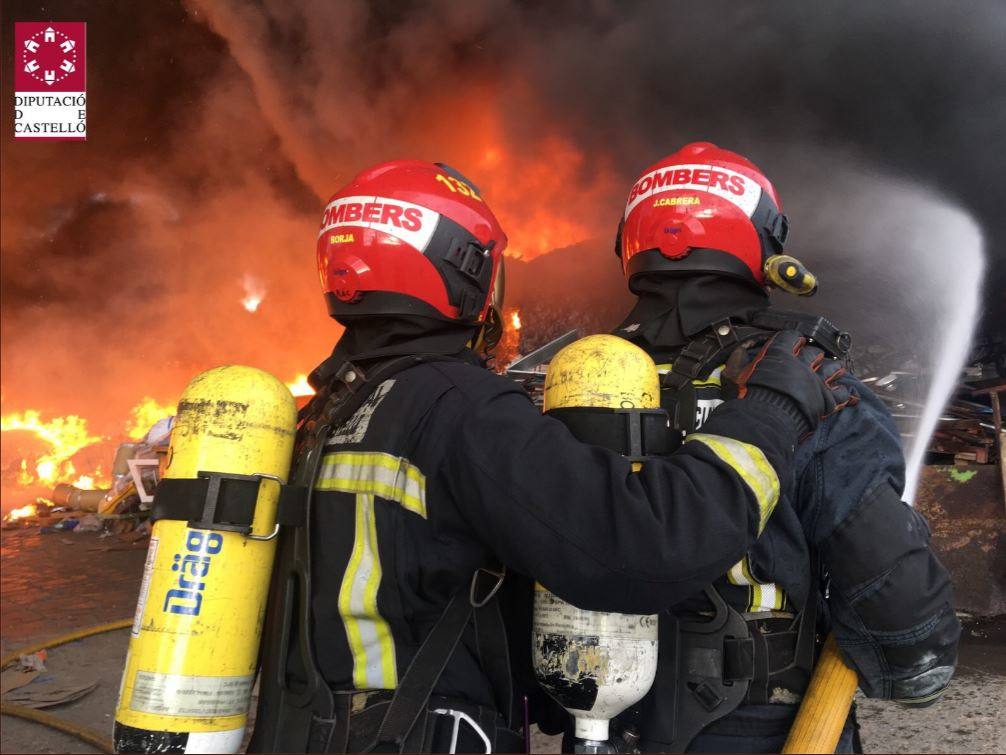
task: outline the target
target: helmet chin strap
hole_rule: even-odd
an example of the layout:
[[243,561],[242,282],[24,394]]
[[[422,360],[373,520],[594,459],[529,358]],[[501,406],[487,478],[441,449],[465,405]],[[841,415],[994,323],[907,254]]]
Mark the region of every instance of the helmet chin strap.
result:
[[475,337],[469,343],[470,348],[476,353],[488,356],[500,341],[503,333],[503,321],[500,309],[494,303],[489,308]]
[[502,337],[504,328],[502,312],[505,289],[506,270],[504,259],[500,258],[490,295],[490,305],[475,337],[469,345],[473,351],[488,358]]

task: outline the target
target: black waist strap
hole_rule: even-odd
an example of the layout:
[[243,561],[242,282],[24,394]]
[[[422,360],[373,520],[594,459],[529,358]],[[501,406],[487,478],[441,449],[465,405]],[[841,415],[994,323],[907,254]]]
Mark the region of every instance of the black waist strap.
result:
[[[784,631],[762,635],[753,629],[751,637],[741,639],[727,638],[724,642],[724,657],[723,678],[727,681],[749,680],[755,677],[756,663],[761,662],[769,676],[788,670],[796,659],[799,635],[798,631]],[[759,642],[764,642],[764,662],[761,653],[756,649]],[[761,640],[755,638],[756,632]]]
[[234,531],[246,534],[251,532],[260,485],[266,480],[266,484],[281,484],[278,479],[265,475],[245,475],[200,471],[197,478],[176,479],[166,478],[160,481],[155,489],[151,520],[168,519],[186,521],[194,528]]
[[566,425],[577,440],[606,448],[618,452],[630,461],[643,461],[646,457],[669,454],[673,450],[667,412],[662,409],[618,409],[599,407],[566,407],[548,410],[547,414],[558,419]]

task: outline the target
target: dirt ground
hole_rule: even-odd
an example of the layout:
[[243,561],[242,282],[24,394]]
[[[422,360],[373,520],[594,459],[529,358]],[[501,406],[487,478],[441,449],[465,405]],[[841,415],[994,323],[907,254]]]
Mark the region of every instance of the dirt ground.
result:
[[[90,535],[39,535],[4,532],[2,546],[0,635],[5,653],[31,640],[56,636],[72,629],[130,616],[143,564],[143,547],[126,550],[96,550],[119,545]],[[1006,753],[1006,616],[994,620],[968,622],[957,676],[941,703],[920,711],[907,711],[891,703],[860,700],[858,709],[866,752],[915,753]],[[128,630],[120,630],[49,650],[47,670],[57,681],[97,682],[97,689],[79,701],[48,710],[59,717],[110,734],[128,636]],[[74,738],[35,724],[4,716],[0,730],[0,753],[85,753],[98,751]],[[555,751],[557,740],[539,735],[534,741],[536,753]],[[53,563],[61,564],[59,578],[52,574]]]

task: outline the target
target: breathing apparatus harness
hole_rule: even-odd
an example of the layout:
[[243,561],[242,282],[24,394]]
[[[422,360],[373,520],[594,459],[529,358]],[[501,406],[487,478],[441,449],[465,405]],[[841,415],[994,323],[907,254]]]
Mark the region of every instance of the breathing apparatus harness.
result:
[[762,343],[774,333],[783,330],[795,330],[831,356],[849,363],[850,333],[840,330],[824,317],[771,308],[767,308],[756,313],[748,324],[734,323],[729,318],[713,323],[710,327],[688,342],[674,361],[672,370],[661,376],[662,404],[674,404],[669,410],[673,428],[681,433],[681,438],[696,429],[696,398],[693,382],[706,379],[739,346],[753,347]]
[[[455,594],[422,644],[395,690],[331,690],[315,662],[311,615],[311,509],[314,486],[328,436],[362,406],[376,387],[393,375],[420,364],[459,360],[445,355],[421,354],[394,358],[369,368],[367,372],[347,360],[338,368],[329,384],[323,387],[301,411],[294,454],[294,480],[280,495],[278,521],[282,529],[266,617],[260,696],[262,703],[250,751],[334,752],[486,751],[524,746],[522,738],[512,730],[498,726],[498,714],[509,724],[513,699],[508,646],[497,595],[505,576],[505,567],[493,564],[476,569],[469,586]],[[473,621],[478,642],[480,664],[495,693],[495,709],[432,698],[432,693],[468,623]]]
[[[817,598],[822,577],[817,553],[811,553],[812,581],[806,602],[793,619],[772,619],[773,630],[764,634],[723,598],[713,584],[702,589],[707,607],[699,614],[661,614],[659,632],[662,664],[671,663],[672,669],[659,672],[651,694],[650,716],[658,721],[647,725],[645,746],[658,746],[665,751],[684,752],[697,733],[743,704],[768,704],[774,682],[787,672],[803,673],[809,679],[815,660],[817,640]],[[673,369],[661,376],[661,403],[668,411],[671,426],[669,450],[676,449],[697,426],[697,396],[693,381],[704,381],[738,347],[755,347],[780,330],[796,330],[832,357],[849,361],[850,336],[823,317],[769,308],[756,313],[748,323],[734,323],[728,318],[715,323],[687,343],[673,363]],[[622,739],[629,744],[639,738],[631,714],[624,720]]]

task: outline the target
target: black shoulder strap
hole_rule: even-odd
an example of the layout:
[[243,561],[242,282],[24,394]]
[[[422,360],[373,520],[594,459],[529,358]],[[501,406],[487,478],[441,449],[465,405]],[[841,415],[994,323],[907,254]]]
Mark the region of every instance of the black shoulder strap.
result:
[[769,331],[794,330],[811,340],[831,356],[838,359],[847,359],[851,346],[851,335],[846,331],[842,331],[825,317],[781,309],[767,308],[755,314],[751,322],[752,326]]
[[[487,569],[479,569],[474,573],[468,594],[463,590],[455,594],[426,638],[399,684],[378,731],[376,740],[368,751],[392,745],[399,751],[419,751],[407,741],[422,713],[426,711],[429,699],[474,613],[489,624],[483,631],[483,639],[490,633],[505,638],[505,631],[495,598],[505,576],[505,569],[498,572]],[[509,671],[507,667],[505,689],[497,691],[496,686],[501,681],[491,678],[495,692],[500,696],[511,697]],[[496,583],[483,594],[478,583],[484,574],[496,578]],[[500,711],[509,722],[509,702],[507,708]],[[494,668],[485,669],[490,676],[495,676]]]
[[673,363],[672,369],[662,377],[661,383],[662,387],[680,390],[689,385],[694,381],[707,378],[712,371],[723,363],[732,351],[742,344],[765,334],[763,330],[745,325],[735,324],[728,318],[714,324],[687,343]]
[[728,318],[714,324],[689,342],[674,361],[672,370],[662,377],[662,387],[681,390],[692,381],[705,378],[724,361],[737,346],[749,341],[757,342],[771,333],[783,330],[794,330],[811,340],[833,358],[848,360],[851,343],[851,335],[837,327],[825,317],[786,310],[767,308],[756,313],[749,324],[735,324]]

